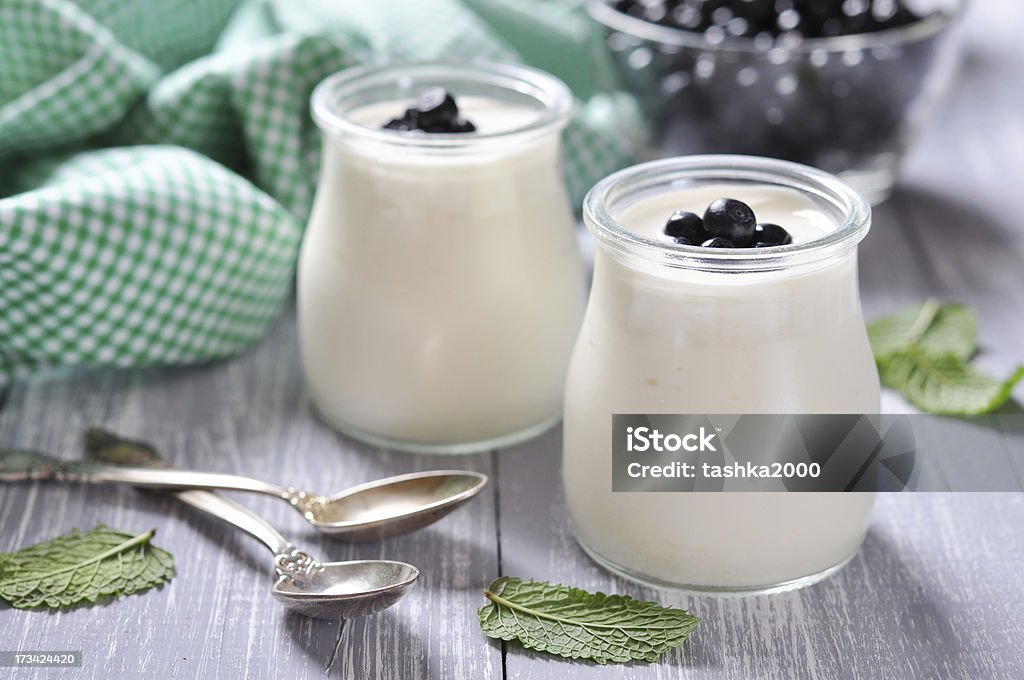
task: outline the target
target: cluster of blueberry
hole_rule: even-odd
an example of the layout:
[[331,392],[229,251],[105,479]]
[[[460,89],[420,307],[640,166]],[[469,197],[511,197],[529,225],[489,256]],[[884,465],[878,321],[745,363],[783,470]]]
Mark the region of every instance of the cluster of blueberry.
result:
[[923,17],[913,11],[906,0],[617,0],[613,6],[620,12],[647,21],[683,30],[720,33],[724,36],[747,37],[794,35],[804,38],[827,37],[880,31],[912,23]]
[[441,87],[427,89],[420,94],[414,107],[407,109],[401,118],[393,119],[381,126],[385,129],[403,131],[417,130],[430,133],[458,133],[473,132],[476,128],[474,124],[460,116],[458,107],[454,97]]
[[703,218],[691,212],[677,211],[670,216],[664,228],[664,233],[681,245],[698,245],[711,248],[755,248],[781,246],[792,243],[792,236],[783,227],[770,223],[758,223],[752,209],[741,201],[729,198],[721,198],[712,202],[704,212]]

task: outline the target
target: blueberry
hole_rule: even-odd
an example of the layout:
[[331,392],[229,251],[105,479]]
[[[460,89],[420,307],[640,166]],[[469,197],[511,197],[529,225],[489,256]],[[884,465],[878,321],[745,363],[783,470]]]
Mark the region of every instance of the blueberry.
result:
[[684,237],[673,237],[673,241],[678,245],[691,246],[695,246],[700,245],[701,241],[692,241]]
[[393,119],[381,126],[385,129],[404,131],[416,130],[418,128],[417,113],[416,109],[408,107],[402,117]]
[[738,200],[729,198],[720,198],[711,203],[706,210],[703,217],[704,226],[710,236],[727,239],[739,247],[746,247],[751,243],[756,223],[756,218],[751,208],[746,204]]
[[459,115],[459,111],[455,100],[444,88],[436,87],[423,91],[418,98],[416,107],[407,109],[401,118],[392,119],[383,125],[384,129],[404,131],[418,130],[430,133],[457,133],[472,132],[476,130],[475,125]]
[[445,90],[440,87],[434,87],[423,91],[418,98],[416,108],[417,120],[420,128],[427,131],[444,126],[458,118],[458,108],[454,98]]
[[476,126],[471,122],[459,116],[449,124],[449,132],[458,133],[472,132],[476,131]]
[[771,223],[760,223],[755,226],[753,237],[754,247],[763,247],[785,245],[792,243],[792,238],[788,231],[778,225]]
[[714,237],[708,239],[701,243],[702,247],[713,248],[737,248],[736,244],[727,238],[718,237]]
[[700,243],[708,238],[702,219],[693,212],[676,211],[669,217],[664,229],[664,233],[668,236],[677,238],[682,237],[693,243]]
[[410,124],[407,120],[400,118],[396,118],[389,121],[382,126],[384,129],[404,131],[409,131],[414,129],[414,126]]

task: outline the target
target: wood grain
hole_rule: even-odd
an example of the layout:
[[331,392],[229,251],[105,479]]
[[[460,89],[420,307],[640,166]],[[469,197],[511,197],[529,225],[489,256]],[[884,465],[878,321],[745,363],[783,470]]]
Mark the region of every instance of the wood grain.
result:
[[[319,557],[337,560],[383,558],[410,561],[423,567],[419,585],[401,605],[379,616],[348,623],[335,654],[338,625],[288,616],[268,594],[272,583],[270,555],[258,543],[163,496],[119,488],[34,484],[0,487],[0,550],[12,550],[78,527],[90,528],[100,521],[133,532],[158,527],[156,543],[176,555],[177,578],[162,590],[116,601],[106,606],[55,614],[0,609],[0,649],[84,649],[84,677],[282,677],[322,677],[332,656],[335,677],[395,678],[501,677],[501,651],[476,632],[475,609],[481,601],[480,588],[497,573],[494,486],[469,506],[417,534],[370,543],[346,543],[318,536],[293,510],[277,500],[234,495]],[[174,465],[223,472],[237,472],[327,493],[380,476],[455,465],[491,474],[491,454],[457,458],[413,456],[360,446],[331,432],[311,415],[295,354],[294,324],[288,314],[259,348],[236,360],[209,367],[154,371],[92,373],[16,387],[0,418],[0,440],[4,445],[36,448],[70,458],[79,456],[82,430],[93,423],[158,444]]]
[[[588,560],[573,538],[562,502],[557,470],[560,442],[557,431],[530,446],[503,453],[498,460],[503,571],[508,574],[553,580],[603,592],[616,592],[685,608],[702,618],[702,624],[686,646],[668,653],[663,662],[653,666],[597,667],[588,664],[558,661],[521,649],[509,649],[506,660],[510,678],[525,680],[553,678],[881,678],[1024,678],[1024,660],[1016,640],[1024,631],[1018,611],[1024,603],[1019,565],[1024,553],[1018,528],[1024,520],[1024,498],[1019,494],[881,494],[872,528],[862,552],[844,569],[826,581],[797,592],[767,597],[732,599],[689,597],[645,588],[612,576]],[[693,519],[665,517],[666,523]]]
[[[0,486],[0,550],[10,550],[101,521],[133,532],[158,527],[156,542],[176,554],[178,577],[162,590],[119,600],[105,606],[51,614],[0,608],[0,649],[83,649],[86,661],[76,677],[106,678],[317,677],[416,679],[731,678],[1024,678],[1024,540],[1024,494],[926,494],[880,497],[869,539],[860,555],[833,579],[799,592],[767,598],[719,600],[652,591],[611,576],[585,558],[572,537],[559,486],[560,430],[510,450],[455,459],[404,455],[364,446],[333,433],[313,417],[298,369],[294,326],[290,310],[256,349],[233,361],[203,367],[123,372],[85,372],[0,390],[0,445],[37,448],[70,458],[79,455],[81,431],[94,423],[152,441],[177,465],[250,475],[328,492],[375,477],[434,467],[467,467],[492,475],[492,484],[478,500],[424,532],[380,542],[349,544],[319,537],[279,501],[236,496],[318,555],[333,559],[382,557],[412,561],[424,570],[420,585],[404,602],[381,616],[339,625],[288,617],[270,597],[270,556],[253,541],[162,496],[109,487]],[[966,62],[958,85],[908,162],[902,187],[875,214],[874,228],[861,250],[860,269],[865,311],[870,318],[934,297],[964,301],[980,312],[984,366],[1004,372],[1021,361],[1024,335],[1024,231],[1019,205],[1024,179],[1024,89],[1015,86],[1024,63],[1024,3],[975,2],[967,20]],[[605,667],[555,660],[485,639],[475,622],[483,585],[501,573],[541,578],[683,606],[705,619],[690,643],[653,665]],[[67,671],[5,673],[15,678],[68,676]],[[1023,440],[1024,430],[1011,424],[1001,444]],[[888,411],[909,410],[899,397],[889,394],[884,403]],[[980,455],[993,455],[1000,442],[990,433]],[[1012,459],[1006,475],[1024,475],[1024,463]],[[1020,412],[1023,388],[1008,412]]]

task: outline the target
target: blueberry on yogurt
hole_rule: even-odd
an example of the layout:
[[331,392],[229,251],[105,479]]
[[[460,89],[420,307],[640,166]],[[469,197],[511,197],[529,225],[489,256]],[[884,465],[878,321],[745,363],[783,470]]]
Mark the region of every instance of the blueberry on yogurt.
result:
[[701,217],[694,213],[683,211],[675,211],[668,219],[664,228],[664,233],[680,242],[684,241],[688,244],[699,244],[707,239],[708,235]]
[[404,115],[400,118],[391,119],[381,127],[384,129],[402,131],[409,131],[417,129],[416,124],[415,109],[408,109]]
[[758,223],[752,208],[744,202],[731,198],[721,198],[712,202],[704,212],[703,218],[692,212],[677,210],[670,215],[663,229],[665,235],[681,245],[697,245],[707,248],[758,248],[782,246],[792,243],[792,237],[786,229],[774,223]]
[[778,225],[771,223],[758,223],[754,228],[753,243],[754,247],[767,247],[792,244],[792,237],[785,229]]
[[476,130],[475,125],[459,115],[455,119],[448,124],[449,129],[444,131],[449,132],[459,133],[466,132],[472,132]]
[[704,226],[710,236],[727,239],[737,246],[744,247],[751,245],[757,222],[753,211],[746,203],[732,198],[720,198],[711,203],[707,208],[703,217]]
[[736,244],[726,238],[716,237],[705,240],[701,245],[702,247],[709,248],[737,248]]
[[442,87],[434,87],[423,91],[418,97],[414,107],[407,108],[402,116],[386,122],[382,127],[384,129],[402,131],[419,131],[431,133],[463,133],[476,131],[475,125],[461,116],[455,98]]
[[442,87],[434,87],[423,91],[417,99],[416,108],[417,120],[422,129],[443,127],[458,117],[458,107],[453,96]]

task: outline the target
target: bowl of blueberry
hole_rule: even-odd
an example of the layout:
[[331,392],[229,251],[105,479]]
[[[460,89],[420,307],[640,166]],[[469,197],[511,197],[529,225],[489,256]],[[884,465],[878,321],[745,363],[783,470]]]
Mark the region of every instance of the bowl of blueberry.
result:
[[636,95],[649,122],[652,154],[666,156],[705,153],[736,153],[787,159],[839,174],[875,204],[890,194],[902,156],[932,114],[955,71],[958,31],[953,30],[968,0],[589,0],[588,11],[600,28],[620,86]]

